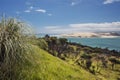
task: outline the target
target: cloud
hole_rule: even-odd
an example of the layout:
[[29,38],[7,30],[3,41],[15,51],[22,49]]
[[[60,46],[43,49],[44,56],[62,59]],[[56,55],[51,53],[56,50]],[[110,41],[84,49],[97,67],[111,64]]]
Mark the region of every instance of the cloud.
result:
[[36,9],[35,7],[31,6],[26,10],[24,11],[25,13],[36,12],[42,13],[46,13],[47,14],[45,15],[52,16],[52,14],[51,13],[47,13],[48,12],[44,9]]
[[87,27],[94,28],[102,28],[100,27],[104,28],[109,27],[107,28],[118,27],[120,28],[120,22],[112,22],[110,23],[106,22],[104,23],[88,23],[76,24],[71,24],[68,26],[75,28]]
[[[26,8],[24,12],[26,13],[30,13],[33,12],[34,13],[39,12],[40,13],[44,13],[49,16],[52,16],[52,14],[47,11],[48,10],[43,9],[36,5],[37,4],[33,2],[34,0],[27,0],[25,3],[26,7],[27,5],[27,10]],[[36,2],[37,1],[35,1],[35,2]],[[37,7],[36,8],[36,6],[37,6]]]
[[29,13],[32,11],[30,10],[26,10],[23,12]]
[[73,6],[77,5],[83,0],[72,0],[71,4],[69,5]]
[[90,23],[76,24],[70,24],[69,26],[72,28],[76,28],[80,30],[87,31],[120,31],[120,22],[113,22],[109,23],[105,22],[107,23]]
[[53,33],[68,33],[83,32],[105,32],[116,31],[120,31],[120,22],[115,22],[107,23],[109,22],[106,22],[102,23],[87,23],[73,24],[69,24],[65,26],[47,26],[44,28],[46,32]]
[[23,11],[27,13],[33,12],[32,11],[34,7],[32,6],[30,6],[27,10]]
[[48,12],[44,9],[38,9],[34,11],[44,13]]
[[29,9],[31,10],[35,7],[32,6],[30,6]]
[[119,2],[120,0],[106,0],[102,3],[105,4],[110,4],[114,2]]
[[72,6],[76,5],[76,3],[74,2],[72,2],[71,5]]

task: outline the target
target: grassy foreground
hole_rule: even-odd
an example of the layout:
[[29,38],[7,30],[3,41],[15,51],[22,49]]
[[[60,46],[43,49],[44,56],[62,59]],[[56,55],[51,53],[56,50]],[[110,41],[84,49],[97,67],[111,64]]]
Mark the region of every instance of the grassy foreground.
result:
[[[33,70],[37,73],[33,73],[33,79],[31,80],[96,80],[101,78],[99,76],[99,78],[94,75],[93,75],[82,68],[79,67],[75,65],[71,65],[66,62],[63,61],[58,58],[51,55],[47,52],[43,50],[38,48],[39,47],[34,47],[34,49],[37,53],[33,55],[37,57],[35,59],[38,65],[36,65],[36,68],[35,66]],[[102,78],[100,79],[104,80],[106,79]]]

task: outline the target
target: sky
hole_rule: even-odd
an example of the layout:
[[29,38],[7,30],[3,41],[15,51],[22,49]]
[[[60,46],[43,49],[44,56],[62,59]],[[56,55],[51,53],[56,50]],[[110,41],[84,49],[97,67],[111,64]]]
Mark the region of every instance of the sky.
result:
[[36,33],[67,33],[86,32],[107,32],[116,31],[120,31],[120,0],[0,0],[0,15],[4,14],[7,16],[15,17],[16,18],[26,22],[28,24],[30,24]]

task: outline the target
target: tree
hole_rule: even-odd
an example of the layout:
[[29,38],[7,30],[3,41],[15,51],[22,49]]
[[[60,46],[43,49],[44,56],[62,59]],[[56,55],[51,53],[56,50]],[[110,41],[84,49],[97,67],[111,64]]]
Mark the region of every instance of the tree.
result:
[[60,57],[60,55],[64,52],[67,47],[67,39],[65,38],[59,38],[59,39],[56,37],[50,37],[47,35],[46,34],[45,39],[48,45],[48,51],[52,54],[57,56]]
[[60,56],[67,48],[67,39],[65,38],[59,38],[58,40],[58,44],[57,47],[58,45],[57,49],[58,55],[60,58]]

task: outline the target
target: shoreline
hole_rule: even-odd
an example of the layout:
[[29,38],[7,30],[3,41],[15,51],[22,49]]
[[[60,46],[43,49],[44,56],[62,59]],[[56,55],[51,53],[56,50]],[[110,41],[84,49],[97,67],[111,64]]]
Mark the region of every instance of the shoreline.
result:
[[82,37],[70,36],[61,36],[59,37],[68,38],[120,38],[120,36],[108,36],[96,37]]
[[61,37],[73,37],[86,38],[119,38],[120,36],[120,34],[114,33],[107,33],[109,32],[105,33],[101,33],[87,32],[80,33],[82,32],[78,33],[74,33],[68,34],[60,34]]

